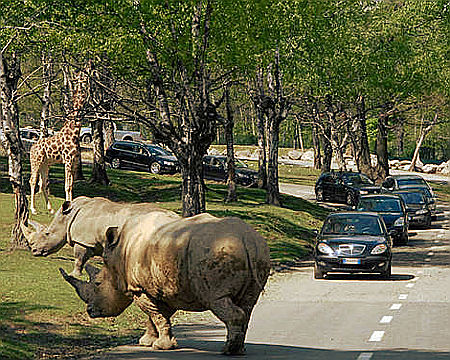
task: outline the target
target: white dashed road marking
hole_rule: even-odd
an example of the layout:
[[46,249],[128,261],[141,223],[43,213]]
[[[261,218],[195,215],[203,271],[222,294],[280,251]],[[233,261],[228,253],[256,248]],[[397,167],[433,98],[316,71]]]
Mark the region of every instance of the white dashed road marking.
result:
[[410,288],[414,287],[415,284],[413,283],[409,283],[405,285],[407,286],[406,287]]
[[393,317],[394,316],[383,316],[381,320],[380,321],[381,324],[388,324],[392,321]]
[[400,300],[406,300],[408,298],[408,294],[400,294],[398,298]]
[[374,353],[368,352],[364,352],[362,353],[358,356],[357,360],[370,360],[372,358],[373,354]]
[[397,304],[393,304],[390,308],[390,310],[399,310],[402,306],[402,304],[401,304],[395,303]]
[[371,342],[377,342],[381,341],[383,337],[385,332],[383,331],[374,331],[371,336],[369,340]]
[[431,251],[426,255],[431,256],[435,255],[434,254],[434,253],[435,252]]

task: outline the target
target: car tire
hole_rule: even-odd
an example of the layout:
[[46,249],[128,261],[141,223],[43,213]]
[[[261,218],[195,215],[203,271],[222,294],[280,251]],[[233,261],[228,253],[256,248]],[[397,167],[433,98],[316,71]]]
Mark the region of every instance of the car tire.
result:
[[110,164],[111,164],[111,168],[115,169],[119,169],[121,166],[121,162],[119,158],[112,158]]
[[323,190],[321,189],[317,189],[316,192],[316,200],[319,201],[324,201]]
[[391,263],[390,261],[389,264],[386,270],[382,272],[381,273],[380,275],[382,279],[383,279],[387,280],[391,278],[391,272],[392,268]]
[[151,163],[149,167],[149,171],[153,174],[159,174],[161,171],[161,166],[158,162],[154,161],[156,162]]
[[89,134],[85,134],[81,139],[82,143],[88,144],[92,142],[92,136]]
[[427,217],[426,226],[426,228],[431,228],[432,219],[431,215]]
[[354,194],[355,193],[349,192],[346,195],[346,204],[350,206],[356,205],[356,198]]
[[326,274],[326,272],[322,270],[315,264],[314,269],[314,279],[323,279]]

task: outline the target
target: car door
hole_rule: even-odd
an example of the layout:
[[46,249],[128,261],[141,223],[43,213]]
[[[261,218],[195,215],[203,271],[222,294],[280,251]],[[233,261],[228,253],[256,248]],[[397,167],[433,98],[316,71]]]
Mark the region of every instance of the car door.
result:
[[116,153],[111,156],[114,158],[119,158],[122,165],[122,166],[127,167],[133,167],[134,161],[133,147],[132,149],[133,144],[122,143],[118,143],[114,145],[115,152]]
[[332,176],[330,175],[325,175],[323,178],[322,183],[322,187],[323,195],[324,199],[334,199],[334,180]]
[[334,199],[341,201],[346,199],[346,190],[343,177],[339,175],[338,175],[334,178],[333,189],[334,195]]

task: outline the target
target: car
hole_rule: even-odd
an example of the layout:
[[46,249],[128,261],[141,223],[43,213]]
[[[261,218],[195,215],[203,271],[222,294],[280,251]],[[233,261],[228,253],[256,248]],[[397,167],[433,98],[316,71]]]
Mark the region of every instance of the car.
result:
[[426,187],[432,192],[430,185],[419,175],[408,174],[406,175],[393,175],[386,177],[382,184],[382,188],[383,188],[389,191],[393,191],[400,190],[412,186]]
[[408,242],[408,234],[409,222],[406,207],[401,197],[397,195],[387,194],[377,194],[375,195],[367,195],[361,196],[360,200],[356,208],[357,211],[374,212],[378,213],[383,219],[388,230],[393,238],[394,244],[401,244],[406,245]]
[[179,171],[179,164],[175,156],[170,152],[157,145],[151,145],[139,142],[125,141],[115,141],[106,151],[105,156],[105,160],[113,169],[126,168],[149,171],[154,174],[167,173],[173,174]]
[[[227,177],[227,159],[225,156],[211,155],[205,155],[203,158],[203,175],[205,179],[220,181],[226,181]],[[257,186],[258,172],[255,170],[249,168],[246,164],[239,160],[235,158],[235,179],[236,183],[240,185],[249,187],[253,187]]]
[[427,186],[426,186],[407,185],[409,186],[402,187],[402,190],[413,191],[413,192],[418,191],[423,193],[428,204],[429,208],[431,212],[432,220],[436,220],[436,198],[434,194],[431,189]]
[[381,216],[377,213],[352,211],[350,212],[339,212],[328,215],[316,239],[313,253],[314,259],[314,279],[322,279],[327,274],[331,272],[358,273],[377,273],[387,280],[391,275],[392,253],[392,239]]
[[40,130],[28,127],[24,128],[20,128],[19,131],[23,146],[24,146],[26,152],[30,151],[32,145],[39,139],[40,135]]
[[429,205],[424,195],[421,191],[413,191],[405,189],[393,192],[402,198],[406,206],[410,226],[419,226],[428,228],[431,226],[432,218],[431,210]]
[[377,186],[364,174],[355,172],[325,172],[320,175],[315,185],[315,193],[317,201],[325,201],[329,200],[343,202],[348,205],[353,206],[357,204],[361,195],[377,193],[381,193],[381,188]]

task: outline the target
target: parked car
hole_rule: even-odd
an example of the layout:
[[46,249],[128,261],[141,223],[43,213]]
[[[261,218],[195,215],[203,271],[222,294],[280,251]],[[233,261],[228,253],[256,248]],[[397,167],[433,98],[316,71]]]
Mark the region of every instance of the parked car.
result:
[[386,177],[382,184],[383,188],[389,191],[394,191],[402,189],[407,187],[414,186],[426,187],[432,192],[432,190],[430,186],[421,176],[417,175],[408,174],[406,175],[393,175]]
[[[205,179],[209,179],[219,181],[226,181],[227,177],[227,165],[226,160],[228,159],[224,156],[205,155],[203,159],[203,174]],[[236,183],[243,186],[257,186],[258,172],[254,170],[249,168],[246,164],[239,160],[235,158],[235,165]]]
[[425,197],[426,200],[428,204],[428,206],[431,212],[432,220],[436,220],[436,198],[434,194],[431,189],[427,186],[421,185],[423,186],[410,185],[412,186],[406,186],[401,189],[404,190],[411,191],[415,192],[418,191],[422,193]]
[[341,212],[328,215],[320,232],[317,237],[313,253],[315,262],[314,273],[314,278],[319,279],[323,278],[327,273],[336,272],[356,273],[360,272],[369,273],[379,273],[384,278],[389,278],[391,274],[392,248],[392,239],[381,216],[375,213],[355,212]]
[[393,193],[400,196],[403,200],[406,206],[407,211],[409,220],[410,226],[420,226],[429,228],[431,226],[432,216],[430,208],[428,203],[425,197],[421,191],[400,190]]
[[154,174],[163,173],[174,173],[178,171],[179,167],[177,159],[168,151],[157,145],[148,145],[143,143],[127,141],[115,141],[106,151],[105,160],[113,169],[124,168],[128,168],[149,171]]
[[[114,132],[114,136],[115,140],[137,141],[141,141],[144,140],[144,139],[140,132],[136,131],[120,130],[116,130],[115,126],[114,128],[115,128]],[[80,141],[86,144],[91,143],[92,139],[92,131],[90,127],[82,127],[80,131]]]
[[355,172],[324,172],[318,179],[315,186],[316,199],[319,201],[325,201],[329,200],[343,202],[352,206],[357,204],[360,196],[368,194],[379,193],[381,192],[381,188],[377,186],[364,174]]
[[400,196],[388,194],[377,194],[375,195],[366,195],[361,197],[357,207],[357,211],[375,212],[381,215],[389,232],[393,238],[394,244],[408,244],[408,229],[409,225],[408,216],[404,202]]

